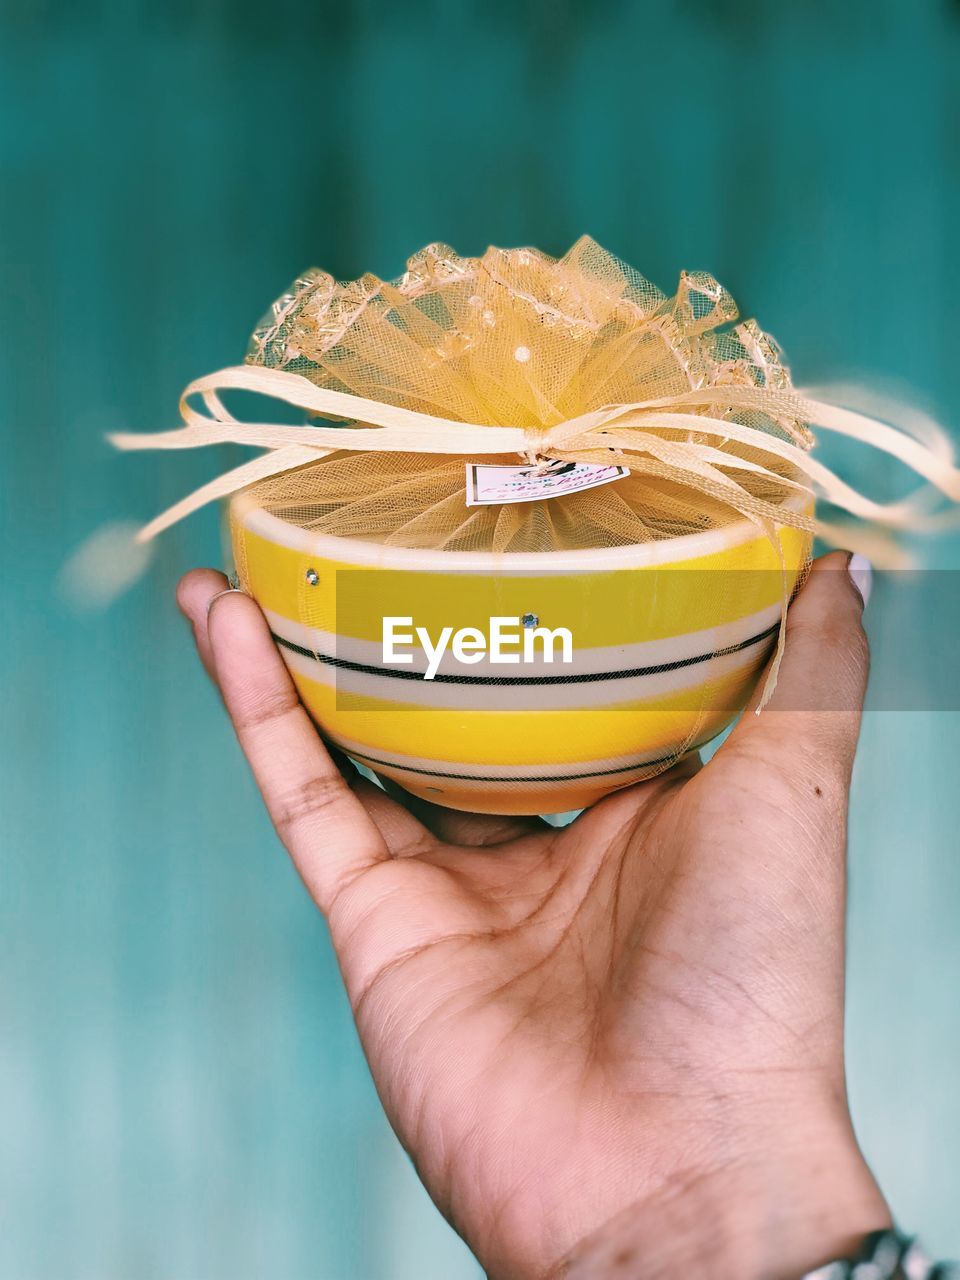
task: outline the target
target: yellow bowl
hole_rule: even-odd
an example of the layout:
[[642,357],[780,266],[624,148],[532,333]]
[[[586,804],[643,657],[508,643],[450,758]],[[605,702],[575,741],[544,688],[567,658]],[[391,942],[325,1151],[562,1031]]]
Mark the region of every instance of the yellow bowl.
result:
[[[505,554],[413,550],[312,533],[271,515],[242,494],[231,505],[231,537],[241,584],[262,606],[303,702],[324,735],[354,759],[420,797],[454,809],[511,814],[553,813],[586,807],[608,793],[646,777],[720,733],[742,708],[775,642],[783,585],[779,558],[771,541],[747,520],[716,530],[634,546],[544,554]],[[442,628],[475,628],[487,635],[493,617],[508,617],[571,631],[572,662],[538,660],[506,667],[483,658],[466,667],[448,651],[432,680],[423,679],[424,651],[413,650],[409,666],[384,663],[383,618],[408,617],[436,642]],[[782,526],[777,534],[791,587],[810,555],[810,535]]]

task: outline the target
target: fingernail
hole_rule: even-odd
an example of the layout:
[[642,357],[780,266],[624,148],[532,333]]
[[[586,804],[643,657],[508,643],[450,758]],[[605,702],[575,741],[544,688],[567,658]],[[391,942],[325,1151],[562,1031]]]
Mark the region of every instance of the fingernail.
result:
[[206,610],[206,616],[209,623],[210,614],[214,604],[221,598],[229,594],[237,593],[244,594],[239,587],[229,587],[214,594],[207,603]]
[[860,596],[865,608],[869,600],[872,589],[873,572],[871,562],[862,553],[855,552],[851,555],[848,565],[848,571],[852,581]]

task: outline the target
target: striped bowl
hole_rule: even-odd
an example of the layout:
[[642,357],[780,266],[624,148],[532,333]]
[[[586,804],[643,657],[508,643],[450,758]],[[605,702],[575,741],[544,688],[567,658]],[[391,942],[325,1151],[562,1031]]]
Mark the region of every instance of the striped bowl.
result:
[[[356,761],[418,796],[454,809],[510,814],[556,813],[586,807],[608,793],[661,771],[666,764],[701,746],[728,725],[747,700],[776,638],[783,584],[779,558],[771,542],[746,520],[718,530],[628,547],[543,554],[484,553],[411,550],[312,533],[266,512],[242,494],[231,503],[231,536],[240,582],[263,609],[304,704],[325,736]],[[426,657],[414,648],[412,666],[384,665],[382,643],[384,616],[409,616],[435,640],[442,627],[488,629],[491,617],[533,615],[542,627],[570,629],[573,639],[573,663],[537,661],[512,666],[458,663],[448,651],[434,679],[425,681]],[[810,535],[782,526],[778,534],[791,587],[811,554]]]

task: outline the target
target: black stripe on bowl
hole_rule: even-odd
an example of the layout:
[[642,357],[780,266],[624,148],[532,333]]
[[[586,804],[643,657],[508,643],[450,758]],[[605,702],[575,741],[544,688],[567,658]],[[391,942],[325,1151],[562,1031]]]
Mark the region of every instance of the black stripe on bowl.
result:
[[[657,759],[640,761],[607,769],[559,775],[532,775],[520,777],[505,777],[447,772],[386,761],[346,747],[338,747],[348,756],[369,766],[449,780],[487,782],[495,785],[556,783],[608,776],[656,767],[681,758],[674,753]],[[684,749],[683,756],[698,750],[712,739],[707,738]]]
[[[432,682],[459,685],[535,686],[580,684],[649,676],[665,673],[728,656],[748,649],[775,635],[779,630],[779,621],[759,633],[736,643],[710,652],[648,666],[614,671],[572,673],[565,675],[513,676],[486,676],[437,673]],[[273,638],[277,644],[292,652],[334,668],[393,679],[425,681],[423,673],[361,663],[309,649],[272,632]]]

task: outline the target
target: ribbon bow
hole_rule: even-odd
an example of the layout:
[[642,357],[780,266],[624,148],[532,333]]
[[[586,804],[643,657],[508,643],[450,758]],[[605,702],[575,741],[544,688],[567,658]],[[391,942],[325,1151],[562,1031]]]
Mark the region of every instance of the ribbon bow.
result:
[[[226,443],[258,447],[267,451],[193,491],[139,530],[137,541],[144,542],[211,501],[227,497],[252,484],[339,451],[449,454],[472,460],[482,456],[516,454],[532,462],[543,459],[590,463],[616,462],[628,469],[666,478],[714,497],[761,526],[790,525],[834,540],[838,529],[811,516],[758,498],[736,479],[736,472],[749,472],[814,499],[817,494],[850,514],[886,528],[909,532],[939,527],[943,521],[927,513],[929,490],[924,487],[900,502],[879,503],[858,492],[810,454],[813,439],[807,423],[853,439],[896,457],[954,502],[960,502],[960,471],[943,449],[936,451],[909,433],[872,417],[789,390],[733,385],[708,386],[654,400],[608,406],[542,429],[480,425],[447,419],[315,385],[301,375],[263,367],[237,365],[190,382],[180,399],[183,428],[155,434],[115,434],[108,438],[120,450],[186,449]],[[288,425],[240,421],[227,411],[218,394],[226,390],[250,390],[327,418],[366,424],[361,426]],[[781,427],[788,440],[765,430],[710,415],[712,409],[758,411]],[[742,446],[767,457],[769,464],[749,459],[726,445]],[[190,402],[199,395],[207,412],[202,412]]]
[[[137,541],[143,543],[204,505],[255,483],[340,451],[447,454],[469,459],[515,453],[533,463],[542,460],[617,464],[692,488],[717,499],[753,522],[770,541],[780,561],[783,584],[781,622],[776,651],[766,677],[758,712],[773,693],[783,649],[789,586],[776,526],[789,525],[854,547],[859,539],[808,514],[817,494],[852,515],[888,529],[910,532],[942,527],[943,519],[929,513],[931,490],[925,486],[899,502],[881,504],[861,494],[812,456],[812,424],[871,446],[900,460],[953,502],[960,502],[960,473],[940,432],[933,437],[937,448],[881,420],[786,389],[733,385],[708,386],[645,402],[612,405],[544,428],[487,426],[456,421],[317,386],[300,375],[265,367],[239,366],[225,369],[188,384],[180,399],[183,428],[158,434],[116,434],[109,438],[121,450],[178,449],[233,443],[262,448],[264,453],[193,491],[138,531]],[[218,393],[225,390],[249,390],[332,419],[367,424],[360,426],[293,426],[239,421],[225,409]],[[737,471],[767,478],[783,489],[805,495],[810,501],[782,506],[758,497],[736,479]],[[711,416],[711,409],[759,412],[782,429],[785,440],[767,430]],[[875,559],[897,562],[889,546],[860,539]],[[765,465],[727,446],[741,446],[770,460]],[[201,397],[206,413],[193,407],[193,397]]]

